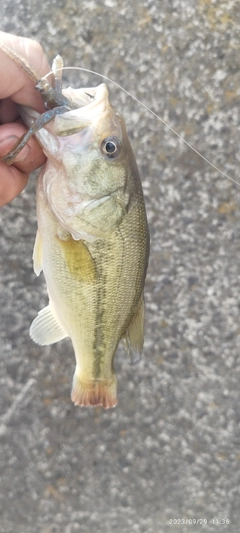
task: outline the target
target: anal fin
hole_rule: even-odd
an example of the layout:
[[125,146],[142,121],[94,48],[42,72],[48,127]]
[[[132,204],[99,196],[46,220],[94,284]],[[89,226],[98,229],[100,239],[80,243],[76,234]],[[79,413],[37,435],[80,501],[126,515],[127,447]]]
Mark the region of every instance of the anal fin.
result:
[[30,328],[30,335],[33,340],[38,344],[43,345],[48,345],[59,341],[68,336],[59,323],[50,306],[50,304],[39,312],[37,316],[33,321]]
[[132,364],[138,363],[141,358],[143,348],[144,336],[144,299],[142,293],[137,310],[130,323],[126,332],[122,338],[123,345],[130,356]]

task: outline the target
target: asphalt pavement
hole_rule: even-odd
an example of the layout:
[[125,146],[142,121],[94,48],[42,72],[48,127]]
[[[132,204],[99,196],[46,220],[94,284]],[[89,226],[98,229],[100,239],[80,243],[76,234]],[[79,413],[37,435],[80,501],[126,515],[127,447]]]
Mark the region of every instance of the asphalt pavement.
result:
[[[28,333],[31,321],[48,301],[43,277],[37,278],[33,272],[31,259],[36,229],[35,193],[36,174],[32,175],[24,192],[0,213],[0,533],[237,533],[240,529],[240,193],[239,149],[240,129],[239,109],[240,95],[240,8],[238,0],[143,0],[131,2],[127,0],[44,0],[1,0],[1,30],[39,40],[51,61],[58,52],[63,56],[66,66],[80,66],[97,71],[111,78],[147,105],[209,160],[232,179],[224,177],[185,145],[176,135],[142,107],[112,84],[108,83],[113,105],[124,115],[141,174],[151,235],[151,253],[146,285],[146,324],[144,356],[138,365],[131,367],[122,347],[118,349],[115,362],[118,380],[118,406],[112,410],[78,408],[69,401],[75,364],[71,343],[66,340],[46,348],[32,343]],[[99,84],[99,77],[81,72],[66,71],[65,82],[79,87]]]

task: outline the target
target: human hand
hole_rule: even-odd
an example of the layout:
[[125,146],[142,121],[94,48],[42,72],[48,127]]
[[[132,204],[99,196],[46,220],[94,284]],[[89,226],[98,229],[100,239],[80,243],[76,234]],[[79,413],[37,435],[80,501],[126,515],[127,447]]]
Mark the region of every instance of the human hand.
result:
[[[4,156],[14,145],[19,137],[20,137],[28,130],[21,122],[16,104],[28,105],[42,114],[45,110],[41,96],[35,88],[33,81],[29,79],[26,73],[10,58],[0,49],[0,157]],[[9,202],[22,191],[26,184],[29,176],[29,173],[42,165],[46,159],[41,148],[33,136],[16,158],[12,166],[8,166],[4,163],[0,161],[0,207]],[[50,70],[47,59],[40,44],[33,40],[5,33],[0,31],[0,39],[10,48],[26,59],[41,76],[46,75]]]

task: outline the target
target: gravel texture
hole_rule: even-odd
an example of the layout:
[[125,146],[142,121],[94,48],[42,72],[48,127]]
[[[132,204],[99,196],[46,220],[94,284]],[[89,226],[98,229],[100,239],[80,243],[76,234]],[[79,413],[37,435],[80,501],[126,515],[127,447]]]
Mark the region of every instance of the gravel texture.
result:
[[[75,364],[71,344],[66,340],[47,348],[36,346],[28,336],[29,325],[39,309],[47,303],[45,282],[33,274],[31,257],[36,227],[34,174],[23,194],[0,211],[0,284],[1,298],[0,321],[0,533],[181,533],[240,532],[240,404],[239,399],[240,363],[240,187],[213,169],[141,106],[109,83],[113,104],[124,114],[142,177],[151,234],[151,256],[146,285],[146,329],[144,357],[138,366],[130,366],[121,346],[116,357],[119,403],[115,410],[75,408],[70,401],[71,382]],[[83,1],[63,0],[1,0],[1,30],[40,40],[50,60],[59,52],[67,65],[90,68],[110,77],[148,105],[208,159],[239,183],[240,15],[239,0],[139,0],[91,0]],[[95,85],[99,77],[68,71],[65,79],[76,86]]]

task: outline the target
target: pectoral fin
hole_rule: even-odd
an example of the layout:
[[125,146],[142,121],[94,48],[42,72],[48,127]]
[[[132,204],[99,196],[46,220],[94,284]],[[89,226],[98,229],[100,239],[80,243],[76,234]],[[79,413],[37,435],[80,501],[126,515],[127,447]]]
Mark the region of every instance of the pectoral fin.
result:
[[48,345],[59,341],[68,336],[59,323],[52,310],[49,304],[48,306],[42,309],[32,323],[30,329],[30,335],[33,340],[37,343],[41,345]]
[[97,278],[97,273],[95,264],[93,259],[89,250],[82,240],[76,241],[71,237],[66,240],[62,240],[58,237],[67,267],[72,277],[79,280],[89,283],[94,283]]
[[33,264],[34,272],[38,277],[42,270],[42,242],[39,230],[37,230],[34,247],[33,252]]
[[131,321],[125,334],[122,339],[122,341],[126,350],[130,356],[132,364],[137,363],[141,358],[143,348],[144,334],[144,302],[143,295],[142,293],[137,310]]

